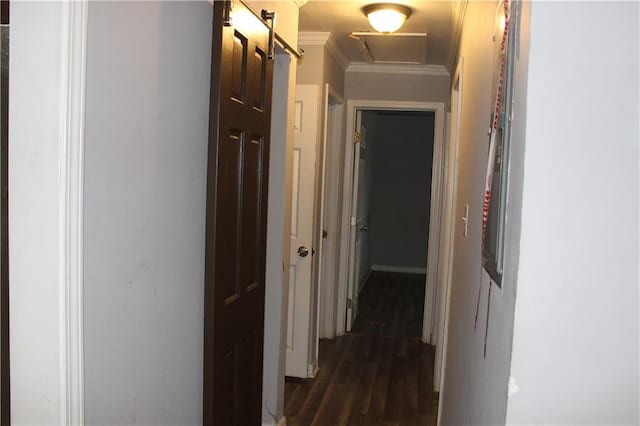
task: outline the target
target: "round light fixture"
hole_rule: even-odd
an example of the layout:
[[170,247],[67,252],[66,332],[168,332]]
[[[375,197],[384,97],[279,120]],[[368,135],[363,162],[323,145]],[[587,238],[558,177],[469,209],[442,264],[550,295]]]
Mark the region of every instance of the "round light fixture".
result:
[[383,33],[391,33],[396,31],[403,25],[407,18],[411,15],[412,11],[409,7],[398,4],[388,3],[379,3],[365,6],[362,10],[367,17],[372,27],[377,31]]

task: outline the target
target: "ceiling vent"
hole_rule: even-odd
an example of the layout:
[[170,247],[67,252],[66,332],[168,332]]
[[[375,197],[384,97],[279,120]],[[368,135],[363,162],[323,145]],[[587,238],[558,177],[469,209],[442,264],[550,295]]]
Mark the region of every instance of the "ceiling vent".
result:
[[359,42],[366,61],[373,63],[421,64],[426,64],[427,56],[427,33],[398,33],[384,34],[376,32],[352,32],[349,36]]

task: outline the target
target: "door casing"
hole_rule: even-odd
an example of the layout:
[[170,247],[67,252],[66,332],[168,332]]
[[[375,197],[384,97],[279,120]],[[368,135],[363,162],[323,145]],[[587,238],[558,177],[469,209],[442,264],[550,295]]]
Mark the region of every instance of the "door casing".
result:
[[336,335],[343,335],[347,330],[346,318],[348,281],[353,275],[352,271],[353,243],[351,236],[352,232],[350,222],[353,201],[354,157],[353,147],[354,143],[355,119],[358,110],[426,111],[435,113],[434,143],[432,178],[430,217],[429,229],[437,231],[429,233],[429,244],[427,266],[427,274],[423,320],[422,342],[435,344],[434,326],[436,307],[436,287],[438,256],[439,232],[441,225],[442,188],[444,165],[443,150],[444,146],[445,114],[445,104],[441,102],[423,102],[376,100],[359,100],[347,100],[347,128],[344,158],[344,171],[341,222],[341,228],[339,278],[337,282],[338,294],[337,300]]
[[324,147],[323,174],[322,211],[320,232],[327,230],[327,237],[319,239],[322,243],[318,251],[320,257],[318,261],[321,266],[318,270],[319,274],[317,278],[319,284],[318,307],[318,338],[334,338],[336,334],[335,320],[336,296],[336,281],[338,277],[339,262],[340,228],[341,206],[342,198],[339,190],[343,175],[342,160],[344,139],[343,134],[344,99],[331,84],[326,84],[324,89],[323,112],[323,143]]
[[[454,76],[451,94],[451,118],[449,122],[450,130],[446,141],[447,147],[445,158],[447,165],[445,177],[443,200],[443,212],[445,216],[442,222],[443,226],[440,243],[440,258],[438,272],[438,280],[440,287],[437,297],[437,321],[434,327],[437,333],[436,342],[436,353],[434,363],[434,390],[442,393],[445,384],[444,377],[445,376],[448,335],[450,297],[456,223],[456,201],[458,166],[462,104],[464,58],[460,57]],[[439,399],[437,424],[440,424],[442,409],[442,398]]]

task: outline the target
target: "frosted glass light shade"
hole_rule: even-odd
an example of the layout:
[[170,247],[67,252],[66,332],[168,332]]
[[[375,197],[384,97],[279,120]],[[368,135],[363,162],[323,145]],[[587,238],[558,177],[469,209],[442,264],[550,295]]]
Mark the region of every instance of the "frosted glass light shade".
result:
[[364,7],[363,11],[367,17],[371,25],[376,31],[384,33],[391,33],[397,31],[404,23],[411,13],[411,8],[397,4],[373,4]]

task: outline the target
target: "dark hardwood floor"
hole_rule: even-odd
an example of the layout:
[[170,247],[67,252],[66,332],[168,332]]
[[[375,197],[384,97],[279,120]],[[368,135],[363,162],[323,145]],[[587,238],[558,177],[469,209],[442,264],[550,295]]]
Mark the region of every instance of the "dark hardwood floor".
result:
[[400,337],[410,337],[421,338],[426,276],[421,274],[404,274],[384,272],[372,272],[360,293],[357,318],[352,328],[353,333],[372,335]]
[[[434,348],[409,335],[420,336],[422,312],[420,307],[420,327],[416,327],[415,320],[416,314],[403,315],[403,303],[414,304],[413,297],[424,299],[424,279],[422,283],[422,294],[416,288],[413,296],[399,294],[407,290],[411,285],[392,291],[387,284],[398,278],[387,277],[369,288],[370,293],[364,302],[370,305],[372,309],[361,309],[358,315],[365,325],[374,323],[378,326],[363,327],[362,334],[350,334],[333,339],[321,339],[319,350],[320,370],[315,380],[299,380],[287,379],[285,387],[285,405],[284,412],[289,426],[325,425],[436,425],[438,395],[432,392]],[[388,298],[394,307],[385,307],[375,299]],[[408,281],[413,282],[417,278],[410,276]],[[366,315],[372,315],[371,320],[367,320]],[[406,282],[396,282],[401,286]]]

